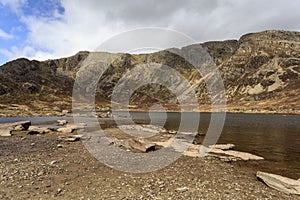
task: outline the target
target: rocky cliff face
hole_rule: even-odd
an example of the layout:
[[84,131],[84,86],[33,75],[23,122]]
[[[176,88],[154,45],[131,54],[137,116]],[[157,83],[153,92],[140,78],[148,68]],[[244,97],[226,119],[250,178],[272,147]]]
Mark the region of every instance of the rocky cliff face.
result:
[[[261,110],[296,113],[300,111],[300,33],[283,31],[266,31],[258,33],[253,33],[242,36],[239,40],[233,40],[203,43],[202,46],[209,54],[218,67],[224,82],[228,104],[228,109],[232,111]],[[34,106],[36,101],[44,105],[63,104],[70,107],[73,86],[76,74],[82,65],[92,53],[86,52],[80,52],[72,57],[40,62],[23,59],[12,61],[0,67],[0,103],[5,104],[26,104]],[[164,73],[164,65],[176,70],[186,79],[196,92],[200,104],[209,107],[210,101],[210,96],[202,77],[194,67],[178,54],[183,54],[195,51],[199,45],[193,45],[179,49],[167,50],[149,54],[134,55],[126,54],[93,53],[93,58],[113,58],[108,67],[101,77],[97,89],[97,103],[109,102],[114,88],[120,79],[126,75],[132,82],[150,76],[155,80],[155,76],[151,73],[151,65],[145,68],[142,74],[136,73],[129,73],[138,65],[146,65],[150,63],[160,63],[161,67],[156,68],[157,77]],[[130,100],[131,104],[143,107],[151,106],[155,103],[161,103],[165,105],[176,105],[178,99],[169,89],[158,84],[149,84],[141,87],[133,93]],[[178,81],[174,75],[170,74],[166,78],[177,88],[182,87],[182,82]],[[95,65],[91,72],[96,72],[102,69]],[[214,77],[213,72],[208,72],[208,76]],[[84,84],[83,90],[88,90]]]

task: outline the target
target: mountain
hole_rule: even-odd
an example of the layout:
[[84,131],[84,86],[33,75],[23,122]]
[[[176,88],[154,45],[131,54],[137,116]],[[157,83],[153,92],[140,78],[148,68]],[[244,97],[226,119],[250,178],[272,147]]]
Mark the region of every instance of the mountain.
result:
[[[211,94],[206,86],[205,76],[212,78],[216,76],[210,68],[209,59],[203,59],[201,63],[206,74],[200,74],[191,63],[184,59],[184,55],[192,55],[197,58],[205,58],[205,53],[196,51],[201,47],[207,52],[218,68],[224,84],[227,101],[227,107],[229,111],[253,112],[271,112],[300,113],[300,32],[280,31],[265,31],[243,35],[239,40],[218,41],[192,45],[178,49],[170,49],[149,54],[116,54],[101,52],[80,52],[73,56],[66,58],[43,61],[32,61],[22,58],[7,63],[0,67],[0,108],[14,107],[25,110],[43,110],[47,111],[54,110],[71,109],[72,94],[75,78],[80,84],[76,86],[86,93],[93,83],[80,82],[82,77],[93,74],[98,83],[96,93],[97,108],[104,109],[108,107],[116,85],[121,84],[134,84],[138,80],[151,78],[157,82],[139,87],[130,98],[130,104],[137,109],[146,109],[154,104],[159,103],[168,109],[173,110],[178,109],[178,100],[175,94],[171,92],[169,88],[156,84],[160,81],[162,74],[167,73],[165,79],[172,83],[174,88],[185,88],[183,82],[178,81],[178,71],[195,91],[202,110],[210,110]],[[107,68],[104,72],[104,66],[96,64],[98,60],[108,60]],[[133,73],[137,65],[143,65],[142,73]],[[125,75],[131,81],[127,83],[122,83],[122,79]],[[97,75],[101,70],[103,73],[98,82]],[[81,73],[82,67],[86,67],[87,74]],[[160,63],[157,67],[148,63]],[[167,71],[165,66],[170,67]]]

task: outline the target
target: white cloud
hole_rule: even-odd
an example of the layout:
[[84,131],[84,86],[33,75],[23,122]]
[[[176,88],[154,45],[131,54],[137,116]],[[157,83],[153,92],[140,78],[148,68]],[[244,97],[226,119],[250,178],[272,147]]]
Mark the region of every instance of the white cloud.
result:
[[24,6],[27,2],[27,0],[0,0],[0,4],[2,4],[4,6],[9,6],[13,12],[14,11],[16,13],[20,13],[22,6]]
[[[63,14],[53,9],[53,18],[37,16],[30,16],[20,15],[21,20],[27,27],[29,31],[27,40],[24,47],[15,47],[5,51],[8,56],[17,55],[39,59],[44,59],[71,55],[81,50],[94,50],[100,43],[114,35],[127,30],[150,26],[170,28],[184,33],[193,37],[196,41],[219,40],[237,38],[246,33],[270,29],[300,30],[299,26],[300,12],[297,11],[300,6],[300,1],[288,0],[284,1],[262,0],[213,0],[209,1],[203,0],[166,0],[159,3],[156,1],[124,0],[120,1],[112,0],[88,0],[84,1],[78,0],[62,0],[61,4],[65,10]],[[5,3],[10,5],[12,9],[19,10],[22,5],[26,4],[26,0],[0,0],[1,4]]]
[[8,60],[11,60],[22,57],[26,57],[30,59],[45,60],[52,56],[51,54],[43,51],[39,51],[30,46],[26,46],[22,48],[19,48],[15,46],[14,46],[9,49],[0,49],[0,53],[4,55]]
[[1,29],[0,30],[0,38],[7,39],[12,39],[13,37],[13,35],[7,33]]

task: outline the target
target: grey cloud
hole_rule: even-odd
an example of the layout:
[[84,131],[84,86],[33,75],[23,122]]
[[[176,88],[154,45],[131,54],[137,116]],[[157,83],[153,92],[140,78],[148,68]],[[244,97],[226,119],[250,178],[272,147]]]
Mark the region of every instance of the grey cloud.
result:
[[268,29],[299,29],[298,22],[300,18],[300,12],[297,11],[300,6],[300,1],[287,0],[285,1],[259,0],[192,0],[188,1],[184,0],[166,0],[162,1],[146,0],[97,1],[89,1],[92,6],[105,14],[106,20],[111,23],[120,23],[127,27],[159,26],[172,28],[185,33],[200,41],[231,38],[236,38],[245,33],[250,31],[258,31]]
[[[278,29],[299,31],[300,7],[300,1],[292,0],[179,0],[88,0],[84,1],[80,0],[60,0],[65,12],[57,18],[46,20],[40,16],[22,16],[20,17],[28,30],[28,37],[23,44],[12,50],[5,50],[14,56],[25,56],[37,59],[45,59],[70,55],[75,53],[80,50],[92,50],[108,39],[115,35],[138,28],[151,27],[158,27],[172,29],[183,33],[191,37],[198,42],[229,39],[236,39],[245,33],[254,32],[270,29]],[[17,0],[13,2],[26,2],[26,0]],[[37,50],[33,53],[34,49],[44,49],[41,52]],[[0,0],[0,2],[12,2],[8,0]],[[169,47],[174,47],[171,43]]]

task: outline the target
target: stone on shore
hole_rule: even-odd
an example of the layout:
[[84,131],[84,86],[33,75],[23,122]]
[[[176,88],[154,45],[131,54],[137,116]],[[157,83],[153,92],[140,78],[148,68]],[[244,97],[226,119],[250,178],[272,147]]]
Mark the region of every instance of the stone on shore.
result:
[[69,110],[62,110],[62,112],[61,110],[62,114],[68,114],[72,112]]
[[214,154],[216,157],[218,154],[222,156],[222,155],[226,155],[232,157],[242,160],[246,161],[251,160],[264,160],[264,158],[250,153],[237,151],[231,150],[224,150],[213,148],[212,148],[209,153],[210,154]]
[[0,136],[3,137],[7,137],[11,136],[11,130],[7,129],[0,129]]
[[78,141],[82,139],[83,135],[60,135],[57,139],[58,141],[73,142]]
[[57,124],[60,126],[63,126],[67,124],[69,122],[66,120],[57,120]]
[[22,121],[18,122],[8,123],[0,124],[0,130],[3,129],[7,129],[13,131],[21,131],[28,130],[29,126],[31,125],[31,121]]
[[154,150],[155,150],[155,146],[156,146],[155,144],[144,139],[138,138],[139,139],[133,138],[135,139],[131,139],[127,141],[129,146],[133,149],[141,152],[148,152]]
[[52,131],[48,128],[46,128],[35,126],[30,126],[28,129],[29,132],[27,133],[28,135],[43,134],[49,133]]
[[5,137],[10,136],[12,135],[12,131],[21,131],[28,130],[28,129],[31,124],[31,122],[29,121],[22,121],[20,122],[8,123],[0,124],[0,136],[4,136]]
[[150,151],[154,151],[156,146],[156,144],[149,141],[145,139],[141,138],[131,138],[124,141],[120,140],[115,140],[114,143],[118,146],[124,147],[125,149],[136,152],[140,152],[145,153]]
[[79,124],[68,124],[66,125],[68,126],[57,129],[58,132],[67,133],[72,133],[77,130],[82,129],[84,129],[86,126],[86,124],[81,123]]
[[262,180],[265,184],[272,188],[285,193],[287,194],[291,194],[300,195],[300,179],[297,180],[285,177],[278,175],[258,171],[256,175],[258,179]]

